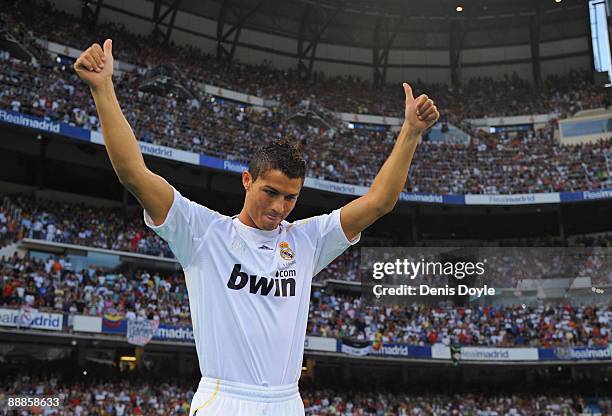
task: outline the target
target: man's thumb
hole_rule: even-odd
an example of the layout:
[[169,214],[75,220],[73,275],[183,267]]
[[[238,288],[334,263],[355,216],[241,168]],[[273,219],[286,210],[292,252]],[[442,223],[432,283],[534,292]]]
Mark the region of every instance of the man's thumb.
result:
[[110,39],[106,39],[103,45],[104,54],[106,55],[110,55],[112,58],[112,40]]
[[414,101],[413,91],[412,90],[411,86],[407,83],[403,83],[403,87],[405,92],[407,102],[411,102]]

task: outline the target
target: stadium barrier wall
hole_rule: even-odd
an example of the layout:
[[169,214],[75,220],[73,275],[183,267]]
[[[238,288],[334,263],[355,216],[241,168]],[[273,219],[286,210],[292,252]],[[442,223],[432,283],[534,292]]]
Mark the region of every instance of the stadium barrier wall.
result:
[[[413,193],[401,192],[399,200],[414,202],[459,205],[519,205],[561,203],[606,199],[612,199],[612,188],[604,189],[573,192],[498,195],[443,195],[424,193]],[[69,125],[65,123],[52,121],[7,110],[0,110],[0,123],[6,123],[88,142],[103,145],[103,138],[100,132]],[[248,168],[246,164],[231,160],[223,159],[139,141],[140,148],[143,154],[210,168],[239,173]],[[307,177],[304,186],[309,188],[349,195],[359,196],[367,192],[368,187],[341,183]]]
[[[120,316],[106,315],[102,317],[78,315],[71,315],[66,321],[60,313],[44,313],[32,308],[0,308],[0,326],[18,328],[47,330],[51,333],[68,329],[63,327],[64,321],[72,322],[72,329],[76,332],[83,332],[126,336],[127,343],[128,319]],[[498,362],[593,361],[612,361],[612,343],[607,346],[538,348],[510,347],[481,347],[461,346],[461,361]],[[425,346],[391,343],[350,342],[349,340],[306,335],[305,340],[305,351],[315,351],[334,352],[349,356],[402,358],[440,360],[451,360],[450,347],[440,344]],[[193,328],[189,325],[177,325],[159,324],[152,339],[160,341],[176,341],[194,344]]]
[[498,117],[473,118],[465,120],[472,124],[472,125],[487,131],[492,127],[514,126],[519,125],[534,125],[534,127],[543,126],[549,122],[559,117],[561,113],[551,113],[549,114],[525,115],[518,116]]
[[73,330],[78,332],[101,333],[102,331],[102,321],[101,317],[80,315],[74,315],[72,322]]

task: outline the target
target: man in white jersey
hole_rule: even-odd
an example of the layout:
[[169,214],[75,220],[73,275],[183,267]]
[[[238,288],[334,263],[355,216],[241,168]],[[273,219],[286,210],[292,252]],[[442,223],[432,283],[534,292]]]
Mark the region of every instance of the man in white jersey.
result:
[[118,104],[112,82],[112,41],[108,38],[102,46],[94,44],[80,55],[74,66],[77,73],[90,87],[97,109],[108,154],[120,181],[137,199],[143,207],[145,223],[167,241],[184,270],[199,364],[202,377],[191,404],[190,415],[213,415],[250,416],[257,415],[290,416],[304,415],[304,408],[297,387],[301,369],[312,278],[351,245],[359,241],[361,231],[394,208],[406,180],[409,167],[421,133],[437,121],[440,115],[433,103],[425,94],[414,99],[410,85],[404,84],[406,99],[405,120],[392,152],[380,170],[367,194],[330,213],[291,223],[284,221],[294,207],[305,178],[306,164],[298,150],[287,140],[277,141],[262,147],[254,154],[248,170],[242,173],[242,182],[246,192],[244,205],[239,215],[230,217],[211,210],[184,197],[162,178],[147,169],[135,137]]

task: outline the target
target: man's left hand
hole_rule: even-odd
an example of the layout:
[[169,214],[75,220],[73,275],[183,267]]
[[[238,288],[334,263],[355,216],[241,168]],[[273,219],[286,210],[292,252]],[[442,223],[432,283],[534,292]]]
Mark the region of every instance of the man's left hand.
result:
[[434,125],[438,120],[440,115],[433,101],[427,95],[423,94],[415,99],[410,84],[404,83],[403,85],[406,97],[405,106],[405,119],[404,123],[406,127],[410,128],[415,134],[420,135],[427,129]]

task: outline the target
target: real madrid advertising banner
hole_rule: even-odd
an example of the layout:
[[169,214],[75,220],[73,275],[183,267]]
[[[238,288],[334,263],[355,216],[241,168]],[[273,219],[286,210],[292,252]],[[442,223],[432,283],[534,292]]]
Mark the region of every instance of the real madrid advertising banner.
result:
[[597,360],[603,360],[605,361],[612,360],[612,343],[608,346],[594,347],[568,347],[546,348],[540,348],[539,351],[540,360],[545,361],[581,361],[586,360],[590,361]]
[[538,350],[535,348],[505,348],[483,347],[461,347],[461,360],[488,361],[536,361],[539,359],[538,354]]
[[432,358],[432,350],[430,346],[422,346],[402,344],[384,344],[374,343],[369,351],[369,355],[379,356],[413,358],[424,359],[428,359]]
[[63,315],[56,313],[48,313],[40,312],[36,309],[27,307],[23,307],[20,309],[10,309],[0,308],[0,326],[5,326],[21,328],[27,328],[60,331],[63,329]]

